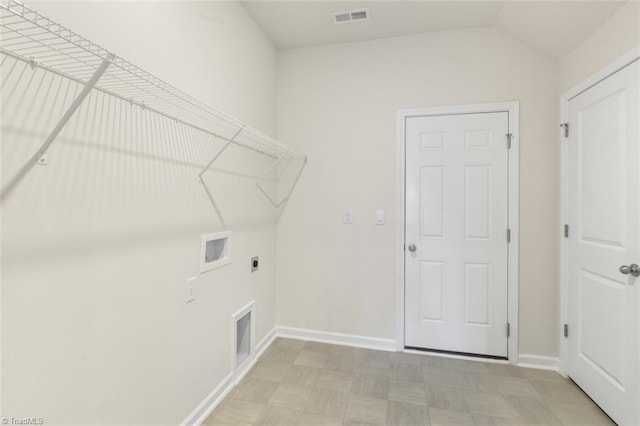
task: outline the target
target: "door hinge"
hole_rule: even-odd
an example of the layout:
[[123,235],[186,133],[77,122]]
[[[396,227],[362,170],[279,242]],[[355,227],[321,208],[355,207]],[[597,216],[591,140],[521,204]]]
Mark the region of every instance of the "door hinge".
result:
[[511,149],[512,145],[512,133],[508,133],[506,134],[507,138],[507,145],[508,149]]
[[564,226],[564,237],[567,238],[569,237],[569,226],[570,225],[566,224]]
[[569,335],[568,324],[564,324],[563,331],[564,337],[567,338],[568,338]]
[[564,123],[560,124],[560,127],[564,129],[564,137],[567,138],[569,137],[569,123]]
[[510,243],[511,241],[511,231],[509,227],[507,230],[507,242]]
[[507,337],[510,337],[510,323],[507,323]]

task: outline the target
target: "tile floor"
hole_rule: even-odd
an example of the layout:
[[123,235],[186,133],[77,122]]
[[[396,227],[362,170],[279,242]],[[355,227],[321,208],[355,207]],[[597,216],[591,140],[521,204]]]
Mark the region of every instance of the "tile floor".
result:
[[603,425],[612,423],[592,401],[570,381],[553,372],[505,365],[461,360],[417,354],[395,353],[279,338],[268,348],[255,366],[206,420],[205,425],[243,425],[260,424],[283,425],[508,425]]

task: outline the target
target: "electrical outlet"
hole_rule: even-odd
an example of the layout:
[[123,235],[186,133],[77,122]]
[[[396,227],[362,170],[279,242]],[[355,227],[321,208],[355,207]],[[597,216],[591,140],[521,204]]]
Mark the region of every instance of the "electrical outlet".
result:
[[197,278],[195,277],[191,277],[186,280],[186,303],[190,303],[195,301],[196,299],[196,290],[195,286]]
[[352,224],[353,222],[353,213],[352,209],[345,209],[343,215],[343,223],[346,224]]

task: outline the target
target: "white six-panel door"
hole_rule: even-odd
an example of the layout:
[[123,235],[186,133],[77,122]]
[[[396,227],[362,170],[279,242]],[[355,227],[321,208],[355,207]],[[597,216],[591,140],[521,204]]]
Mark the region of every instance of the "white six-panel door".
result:
[[567,248],[568,286],[568,353],[567,374],[619,424],[640,424],[639,359],[638,344],[640,328],[640,279],[620,271],[620,267],[640,263],[640,134],[639,83],[640,64],[635,62],[569,101],[568,176],[568,214],[569,236]]
[[508,148],[509,118],[507,112],[444,115],[407,118],[405,126],[406,186],[405,323],[405,346],[502,357],[507,357],[508,190]]

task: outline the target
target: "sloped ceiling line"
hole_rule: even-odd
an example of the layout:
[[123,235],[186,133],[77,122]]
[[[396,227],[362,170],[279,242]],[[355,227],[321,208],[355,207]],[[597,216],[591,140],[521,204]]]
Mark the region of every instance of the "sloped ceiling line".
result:
[[[617,0],[603,1],[416,1],[284,1],[255,0],[241,2],[277,48],[282,49],[369,40],[436,31],[466,28],[495,27],[519,40],[525,44],[555,59],[559,59],[565,56],[620,8],[626,2]],[[335,25],[330,17],[333,12],[350,10],[360,8],[370,8],[371,20],[347,24]]]

